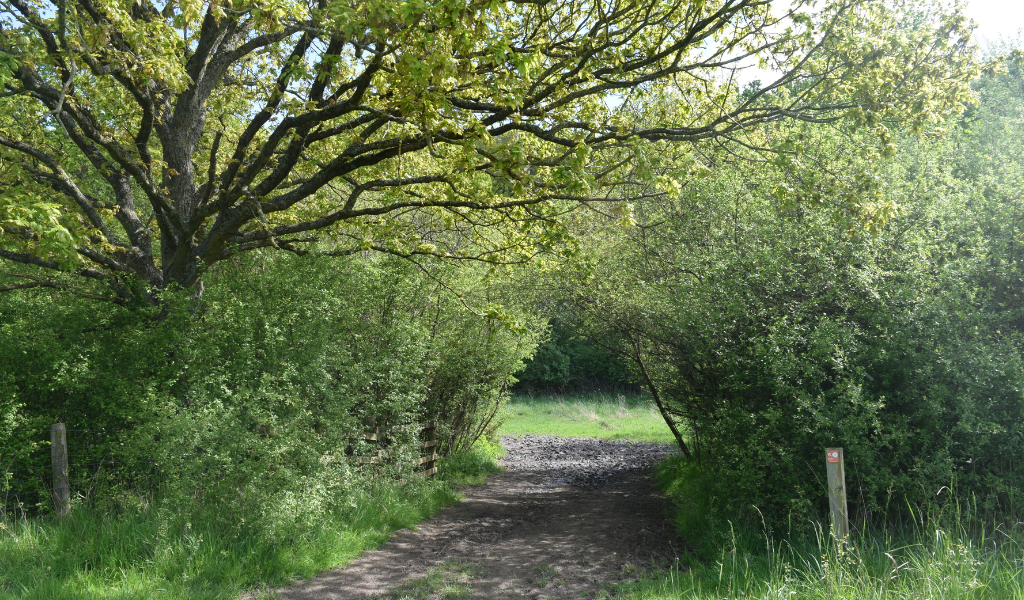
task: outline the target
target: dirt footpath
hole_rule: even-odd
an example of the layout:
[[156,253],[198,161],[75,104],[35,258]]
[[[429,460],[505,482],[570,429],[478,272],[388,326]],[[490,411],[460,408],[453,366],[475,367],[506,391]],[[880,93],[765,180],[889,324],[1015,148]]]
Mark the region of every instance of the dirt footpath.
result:
[[608,596],[613,583],[635,578],[640,571],[674,563],[678,546],[672,530],[667,503],[652,487],[649,466],[674,450],[666,445],[520,435],[502,440],[509,451],[502,464],[508,471],[466,491],[462,504],[446,508],[414,530],[400,530],[387,545],[366,553],[346,566],[276,592],[281,600],[484,598],[592,598]]

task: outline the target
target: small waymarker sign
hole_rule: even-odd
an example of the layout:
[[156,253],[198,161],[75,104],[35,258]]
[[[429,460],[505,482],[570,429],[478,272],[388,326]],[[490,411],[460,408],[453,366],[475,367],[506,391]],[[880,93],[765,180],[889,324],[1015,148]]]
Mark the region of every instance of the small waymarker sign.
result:
[[843,448],[826,448],[826,464],[829,500],[832,518],[833,534],[837,541],[845,540],[849,534],[848,514],[845,484],[845,474]]

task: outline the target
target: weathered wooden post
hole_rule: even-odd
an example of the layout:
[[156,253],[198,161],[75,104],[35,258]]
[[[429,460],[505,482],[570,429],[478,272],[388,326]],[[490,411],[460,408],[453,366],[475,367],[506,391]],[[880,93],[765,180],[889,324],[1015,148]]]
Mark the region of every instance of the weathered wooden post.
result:
[[50,426],[51,447],[52,481],[54,507],[60,516],[65,516],[70,511],[70,491],[68,479],[68,455],[65,423],[57,423]]
[[[364,430],[362,439],[367,442],[378,442],[380,430],[376,416],[368,416],[363,419]],[[378,450],[370,456],[360,457],[356,460],[358,464],[380,464],[382,459],[383,454],[383,450]]]
[[420,464],[424,468],[421,472],[422,476],[431,477],[437,473],[436,461],[438,458],[436,451],[437,442],[436,437],[436,421],[430,421],[423,425],[424,440],[420,450],[428,454],[420,458]]
[[826,448],[826,460],[829,500],[832,523],[832,530],[836,540],[843,540],[848,536],[849,532],[843,448]]
[[366,441],[377,441],[379,432],[379,428],[377,424],[377,420],[375,416],[368,416],[363,419],[363,424],[365,428],[363,438]]

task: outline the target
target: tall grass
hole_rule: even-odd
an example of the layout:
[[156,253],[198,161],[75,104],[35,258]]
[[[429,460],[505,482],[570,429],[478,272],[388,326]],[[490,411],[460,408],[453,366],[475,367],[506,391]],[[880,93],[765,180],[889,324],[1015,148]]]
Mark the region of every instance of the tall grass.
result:
[[591,392],[562,395],[515,396],[506,404],[503,423],[498,433],[503,435],[536,434],[570,437],[592,437],[619,440],[641,440],[674,443],[674,438],[651,399],[647,395]]
[[621,597],[633,600],[691,599],[696,600],[727,599],[799,600],[1024,599],[1024,522],[984,519],[973,503],[953,499],[913,513],[913,518],[894,527],[862,523],[845,543],[836,543],[825,523],[793,523],[788,531],[780,534],[746,520],[742,523],[717,518],[701,497],[682,498],[680,494],[697,492],[695,469],[675,469],[676,480],[666,481],[662,470],[662,484],[678,503],[677,525],[684,540],[691,543],[690,549],[673,568],[620,589]]
[[492,452],[478,450],[441,461],[442,479],[428,480],[417,477],[403,483],[369,477],[317,527],[292,532],[288,537],[262,535],[258,528],[239,528],[238,522],[228,522],[215,506],[186,515],[169,514],[159,508],[159,502],[140,503],[131,509],[108,510],[82,505],[64,519],[48,518],[0,520],[0,599],[78,600],[111,599],[234,599],[244,592],[282,585],[293,579],[309,577],[345,562],[387,541],[393,531],[413,525],[459,499],[453,484],[464,483],[498,469]]

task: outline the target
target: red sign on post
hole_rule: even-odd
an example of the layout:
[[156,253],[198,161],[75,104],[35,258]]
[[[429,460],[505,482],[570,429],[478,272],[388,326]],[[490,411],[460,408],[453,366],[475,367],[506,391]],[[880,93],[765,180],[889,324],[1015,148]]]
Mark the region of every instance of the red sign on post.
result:
[[843,453],[843,448],[826,448],[826,467],[828,482],[829,503],[832,516],[833,533],[837,541],[845,540],[849,536],[849,531]]

